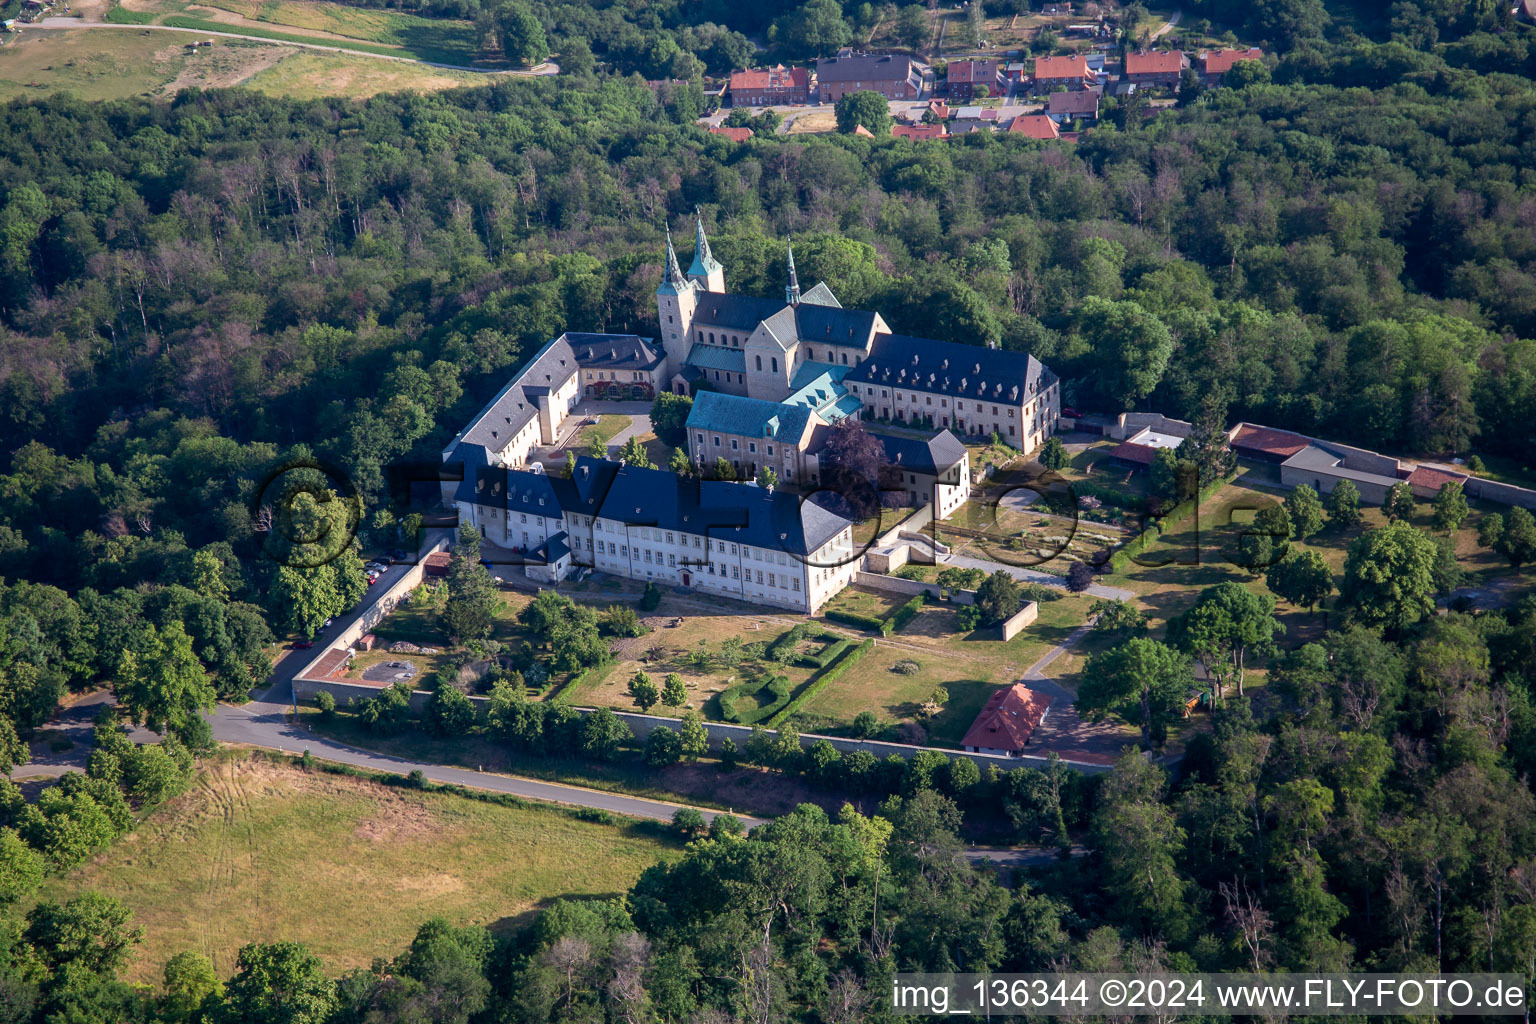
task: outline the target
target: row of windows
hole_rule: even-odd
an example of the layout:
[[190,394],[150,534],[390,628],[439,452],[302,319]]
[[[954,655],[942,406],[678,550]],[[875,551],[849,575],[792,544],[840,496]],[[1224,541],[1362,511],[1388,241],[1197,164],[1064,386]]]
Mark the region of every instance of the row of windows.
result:
[[[757,445],[755,441],[748,441],[748,452],[755,454],[757,450]],[[732,438],[729,444],[730,450],[739,450],[739,440]],[[720,436],[714,436],[712,442],[714,447],[721,447],[722,443]],[[697,444],[704,445],[705,435],[701,433],[696,433]],[[765,445],[767,456],[774,456],[774,445]],[[788,456],[788,450],[786,450],[786,459]]]

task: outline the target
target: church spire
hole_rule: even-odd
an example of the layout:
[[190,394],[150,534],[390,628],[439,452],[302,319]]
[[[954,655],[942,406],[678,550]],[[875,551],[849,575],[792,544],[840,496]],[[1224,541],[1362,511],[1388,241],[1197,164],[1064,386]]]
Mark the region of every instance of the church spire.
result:
[[666,262],[663,281],[659,289],[659,293],[677,294],[686,288],[686,282],[680,267],[670,233],[670,227],[666,229]]
[[788,284],[786,288],[786,302],[791,305],[797,305],[800,300],[800,289],[793,257],[792,245],[787,237],[786,239],[788,246]]
[[707,279],[714,273],[722,268],[712,255],[703,225],[701,211],[696,206],[696,240],[694,258],[688,272],[690,277]]

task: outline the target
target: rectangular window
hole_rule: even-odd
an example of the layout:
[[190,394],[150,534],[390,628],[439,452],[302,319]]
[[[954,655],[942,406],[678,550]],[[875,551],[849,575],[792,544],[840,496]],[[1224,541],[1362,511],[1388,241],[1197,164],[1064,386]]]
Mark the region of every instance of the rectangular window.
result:
[[771,587],[777,586],[775,573],[770,572],[768,575],[768,585]]
[[792,590],[796,592],[800,591],[800,579],[796,577],[792,579]]
[[714,436],[712,442],[715,447],[719,447],[721,443],[719,436]]
[[739,444],[738,440],[733,438],[731,441],[730,446],[732,450],[739,450]]
[[667,532],[665,539],[668,544],[672,544],[674,541],[674,536],[672,532]]
[[698,443],[702,444],[704,441],[704,435],[701,433],[696,434]]
[[739,579],[739,568],[736,566],[732,566],[732,579]]
[[749,453],[755,454],[757,450],[756,442],[749,442],[748,447]]
[[764,572],[760,569],[756,571],[756,580],[757,584],[761,585],[764,580]]
[[668,554],[668,563],[669,567],[676,567],[676,556],[673,554]]
[[774,455],[774,447],[771,445],[766,445],[766,454],[770,457]]
[[650,549],[644,549],[644,561],[648,563],[652,561],[651,553]]

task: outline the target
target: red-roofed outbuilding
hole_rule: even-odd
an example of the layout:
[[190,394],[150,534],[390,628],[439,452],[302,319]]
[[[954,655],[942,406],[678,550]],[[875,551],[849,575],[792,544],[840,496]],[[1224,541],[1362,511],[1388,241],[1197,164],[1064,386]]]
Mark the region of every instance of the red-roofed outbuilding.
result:
[[1028,138],[1040,140],[1052,140],[1058,138],[1060,133],[1057,123],[1047,116],[1039,114],[1030,114],[1016,116],[1009,125],[1008,132],[1021,134]]
[[993,693],[962,740],[962,748],[968,752],[1020,756],[1034,730],[1043,720],[1053,699],[1050,695],[1031,690],[1022,684],[1014,684]]

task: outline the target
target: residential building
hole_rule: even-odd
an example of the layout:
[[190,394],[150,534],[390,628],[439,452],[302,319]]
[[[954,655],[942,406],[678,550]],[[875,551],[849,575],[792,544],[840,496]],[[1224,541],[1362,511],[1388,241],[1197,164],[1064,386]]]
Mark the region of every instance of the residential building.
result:
[[863,54],[843,51],[837,57],[818,59],[816,73],[816,94],[821,102],[835,102],[847,94],[860,91],[874,91],[889,99],[919,99],[922,91],[923,81],[923,67],[907,56]]
[[844,386],[862,403],[864,419],[952,430],[958,434],[983,437],[996,433],[1002,441],[1029,454],[1050,435],[1060,415],[1059,379],[1031,355],[988,347],[893,335],[880,336],[874,352],[844,378]]
[[813,614],[855,578],[859,560],[849,522],[819,506],[783,491],[742,484],[694,480],[669,473],[583,457],[578,459],[572,478],[549,477],[543,473],[472,463],[475,452],[466,450],[466,471],[455,495],[461,521],[477,529],[486,541],[524,559],[524,571],[531,579],[555,583],[575,567],[587,566],[606,573]]
[[732,105],[736,107],[797,104],[809,103],[811,93],[810,71],[806,68],[787,68],[781,64],[774,67],[731,72],[728,82],[728,91]]
[[1148,428],[1144,428],[1122,442],[1108,453],[1108,457],[1115,459],[1134,469],[1145,469],[1152,464],[1159,449],[1177,449],[1184,437]]
[[445,459],[459,444],[481,445],[495,464],[511,467],[524,465],[533,446],[555,444],[568,417],[582,397],[649,400],[667,383],[667,355],[649,340],[632,335],[566,332],[542,348],[517,376],[483,407],[444,452]]
[[754,133],[750,128],[743,126],[718,125],[709,127],[709,133],[729,138],[734,142],[743,143],[751,139]]
[[1045,719],[1053,699],[1050,695],[1031,690],[1019,682],[993,692],[962,740],[962,748],[967,752],[1020,757],[1032,734]]
[[956,60],[949,63],[947,67],[948,96],[952,99],[969,100],[978,96],[978,87],[984,87],[986,91],[983,95],[998,96],[1005,90],[1000,61],[990,60]]
[[1079,91],[1055,92],[1050,94],[1045,115],[1059,125],[1078,120],[1086,122],[1095,122],[1098,118],[1100,95],[1098,89],[1087,89]]
[[968,449],[950,430],[943,430],[926,440],[887,434],[876,434],[885,451],[885,463],[879,483],[883,496],[896,495],[909,506],[932,505],[935,520],[946,519],[968,500],[971,492]]
[[1221,49],[1202,52],[1196,57],[1196,70],[1203,85],[1214,88],[1220,86],[1226,73],[1240,60],[1262,60],[1262,49],[1255,47],[1247,49]]
[[1039,140],[1052,140],[1058,138],[1060,134],[1057,122],[1048,116],[1040,114],[1028,114],[1015,117],[1007,129],[1010,134],[1020,134],[1027,138]]
[[893,137],[915,141],[938,139],[946,137],[948,133],[947,126],[941,122],[932,124],[900,125],[893,126],[891,133]]
[[1183,69],[1189,66],[1188,57],[1181,51],[1144,51],[1128,53],[1125,59],[1125,81],[1146,88],[1175,88],[1179,86]]
[[1033,90],[1038,94],[1047,94],[1061,87],[1074,91],[1091,87],[1096,81],[1096,77],[1089,67],[1085,57],[1081,54],[1069,56],[1050,56],[1036,58],[1034,75]]

